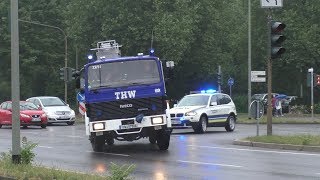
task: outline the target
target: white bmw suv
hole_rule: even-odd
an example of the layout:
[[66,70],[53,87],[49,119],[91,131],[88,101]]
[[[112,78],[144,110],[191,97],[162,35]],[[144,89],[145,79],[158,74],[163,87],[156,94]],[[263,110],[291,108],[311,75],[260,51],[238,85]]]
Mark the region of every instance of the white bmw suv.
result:
[[174,108],[170,109],[170,115],[172,123],[172,128],[185,127],[192,126],[192,127],[196,133],[203,133],[207,131],[207,127],[225,127],[226,131],[230,132],[234,130],[237,117],[236,107],[229,95],[221,93],[198,93],[184,96]]
[[49,96],[41,96],[37,97],[32,97],[25,100],[33,103],[42,109],[46,114],[48,118],[48,124],[55,123],[66,123],[69,125],[73,125],[75,121],[75,111],[70,108],[69,105],[64,102],[64,101],[57,97]]

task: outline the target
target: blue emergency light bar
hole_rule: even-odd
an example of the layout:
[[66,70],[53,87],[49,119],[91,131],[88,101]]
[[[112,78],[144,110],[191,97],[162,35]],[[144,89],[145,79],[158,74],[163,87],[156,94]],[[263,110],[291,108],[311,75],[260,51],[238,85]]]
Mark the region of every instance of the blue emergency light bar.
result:
[[190,94],[200,94],[198,93],[205,94],[212,94],[218,92],[216,90],[212,89],[206,89],[208,90],[194,91],[190,91]]

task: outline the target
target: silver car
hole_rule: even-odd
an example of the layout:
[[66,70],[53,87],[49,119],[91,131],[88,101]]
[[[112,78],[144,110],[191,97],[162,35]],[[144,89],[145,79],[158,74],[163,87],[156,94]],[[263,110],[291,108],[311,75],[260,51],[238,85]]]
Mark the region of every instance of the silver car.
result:
[[71,109],[68,104],[67,105],[64,101],[57,97],[49,96],[41,96],[37,97],[32,97],[25,100],[33,103],[42,109],[46,114],[48,118],[48,124],[55,123],[66,123],[69,125],[73,125],[75,121],[75,114],[74,110]]

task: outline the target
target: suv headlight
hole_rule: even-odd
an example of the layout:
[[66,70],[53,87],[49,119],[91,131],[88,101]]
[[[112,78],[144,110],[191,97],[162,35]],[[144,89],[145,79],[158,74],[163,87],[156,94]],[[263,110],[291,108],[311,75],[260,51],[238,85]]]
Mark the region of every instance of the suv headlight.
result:
[[185,116],[195,116],[197,113],[194,111],[189,111],[191,112],[187,112],[186,111]]
[[71,110],[71,116],[75,116],[75,111],[73,110]]

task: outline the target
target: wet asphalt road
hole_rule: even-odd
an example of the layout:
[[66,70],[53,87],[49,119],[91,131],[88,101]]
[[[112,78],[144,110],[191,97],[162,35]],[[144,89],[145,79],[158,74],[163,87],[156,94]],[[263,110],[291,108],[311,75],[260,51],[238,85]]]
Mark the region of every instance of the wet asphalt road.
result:
[[[232,145],[232,140],[256,135],[256,125],[242,125],[238,124],[235,131],[231,133],[226,132],[223,128],[210,128],[207,134],[194,134],[191,129],[184,129],[174,130],[171,139],[169,150],[164,152],[159,151],[155,145],[151,145],[147,139],[131,142],[122,142],[116,141],[114,146],[106,146],[104,153],[97,153],[93,152],[88,139],[85,134],[84,125],[80,124],[72,126],[63,125],[48,126],[46,130],[36,127],[30,127],[27,129],[21,129],[21,137],[26,136],[28,140],[38,143],[38,147],[35,150],[36,154],[36,163],[45,166],[69,170],[103,174],[107,173],[112,162],[119,165],[128,164],[135,164],[136,168],[132,176],[136,179],[152,179],[156,180],[169,179],[220,179],[224,180],[229,179],[257,179],[261,180],[268,179],[320,179],[320,153],[290,151],[256,148]],[[316,134],[320,134],[320,125],[273,125],[273,134],[311,133]],[[11,149],[11,127],[2,127],[0,130],[0,152],[5,152]],[[266,125],[260,125],[260,135],[266,134]]]

